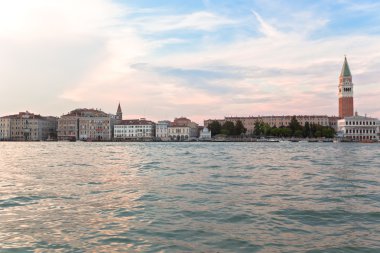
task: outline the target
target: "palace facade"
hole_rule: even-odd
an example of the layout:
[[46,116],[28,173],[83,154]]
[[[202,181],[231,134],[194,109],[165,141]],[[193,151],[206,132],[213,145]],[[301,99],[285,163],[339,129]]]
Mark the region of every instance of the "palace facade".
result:
[[112,140],[113,136],[113,127],[117,118],[113,114],[108,114],[100,110],[94,109],[85,109],[76,109],[65,115],[61,116],[58,122],[58,129],[57,133],[58,137],[58,140],[75,140],[98,141],[107,141]]
[[155,134],[155,123],[144,118],[141,119],[123,120],[118,124],[114,126],[114,139],[117,140],[151,140],[154,138]]
[[339,132],[343,138],[358,141],[372,141],[380,139],[380,122],[378,119],[365,116],[360,116],[356,114],[356,115],[350,117],[346,117],[343,119],[338,120],[338,124]]
[[27,111],[25,112],[21,112],[17,114],[5,116],[0,118],[0,140],[19,141],[38,141],[56,138],[57,118],[49,116],[46,117],[39,115],[34,114]]

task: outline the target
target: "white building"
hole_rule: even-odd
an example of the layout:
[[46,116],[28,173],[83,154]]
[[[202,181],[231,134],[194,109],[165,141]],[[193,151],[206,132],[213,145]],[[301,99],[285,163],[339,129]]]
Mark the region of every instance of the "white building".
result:
[[338,120],[338,135],[343,138],[352,140],[361,141],[365,141],[380,140],[380,123],[378,119],[364,116],[359,116],[356,114],[355,116],[347,117],[343,119]]
[[195,139],[198,138],[199,131],[198,128],[198,124],[184,117],[179,117],[181,118],[175,118],[173,123],[172,121],[168,127],[168,135],[169,139],[178,141],[185,140]]
[[121,121],[121,124],[115,125],[114,128],[114,139],[117,140],[150,140],[154,138],[155,134],[155,123],[142,118],[143,119],[125,120]]
[[190,127],[186,126],[169,126],[168,129],[168,135],[171,140],[183,141],[184,140],[189,140],[190,136]]
[[201,130],[199,138],[201,140],[211,140],[211,131],[206,127],[205,127]]
[[169,121],[163,120],[165,121],[158,121],[158,123],[156,125],[156,138],[164,141],[169,140],[168,129],[169,124],[170,126],[170,121]]

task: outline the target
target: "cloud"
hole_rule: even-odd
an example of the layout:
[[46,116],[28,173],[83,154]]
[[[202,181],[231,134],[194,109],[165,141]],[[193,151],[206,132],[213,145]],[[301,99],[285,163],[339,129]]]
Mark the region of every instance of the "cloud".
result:
[[[261,14],[258,8],[247,8],[247,17],[234,16],[218,11],[195,10],[180,14],[149,8],[134,9],[124,4],[103,0],[86,1],[38,1],[5,1],[0,8],[0,88],[7,95],[0,101],[2,113],[28,109],[38,113],[58,115],[78,107],[100,107],[109,113],[116,110],[117,102],[121,101],[125,115],[144,116],[156,120],[187,116],[199,122],[205,119],[231,115],[336,114],[338,77],[344,54],[348,54],[349,63],[354,76],[356,103],[362,110],[380,118],[380,109],[377,102],[380,89],[377,83],[377,70],[380,65],[380,36],[374,34],[352,33],[323,37],[313,36],[317,30],[330,25],[331,16],[325,13],[319,17],[317,12],[310,10],[293,11],[290,18],[279,15]],[[216,5],[208,1],[207,6]]]
[[265,21],[263,19],[257,12],[253,11],[252,12],[256,18],[259,23],[259,31],[265,35],[267,37],[280,37],[282,34],[274,27]]
[[117,19],[128,11],[124,7],[105,0],[83,0],[79,1],[69,0],[65,1],[53,0],[49,1],[39,0],[30,1],[26,0],[16,0],[14,1],[2,1],[0,11],[0,37],[8,39],[22,39],[25,41],[42,40],[53,39],[51,40],[61,39],[65,40],[75,38],[75,36],[96,35],[100,30],[108,28],[118,23]]
[[178,15],[163,15],[149,16],[137,18],[132,21],[133,25],[139,27],[143,32],[150,33],[167,32],[169,31],[185,29],[186,30],[192,30],[211,31],[223,26],[236,24],[236,21],[210,12],[204,11],[193,12],[193,13]]
[[[100,95],[90,91],[95,87],[99,86],[106,87],[110,81],[120,78],[120,73],[128,72],[128,65],[135,59],[145,54],[151,47],[148,41],[143,39],[130,27],[119,26],[122,18],[130,13],[131,9],[107,0],[57,1],[17,1],[4,1],[0,3],[0,75],[0,86],[3,92],[11,95],[2,99],[1,107],[6,109],[8,113],[27,108],[35,111],[40,110],[53,114],[57,112],[70,110],[75,106],[81,106],[80,102],[87,102],[90,92],[94,96]],[[45,108],[55,108],[50,110]]]

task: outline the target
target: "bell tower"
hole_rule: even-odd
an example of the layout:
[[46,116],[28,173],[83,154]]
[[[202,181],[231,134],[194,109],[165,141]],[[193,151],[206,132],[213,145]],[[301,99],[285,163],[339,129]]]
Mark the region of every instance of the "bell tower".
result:
[[122,112],[120,104],[120,102],[119,102],[116,114],[116,119],[117,123],[120,123],[122,120]]
[[341,72],[339,78],[339,87],[338,85],[339,92],[339,118],[343,118],[347,117],[352,116],[354,115],[353,100],[353,88],[352,77],[349,66],[347,60],[347,58],[345,57]]

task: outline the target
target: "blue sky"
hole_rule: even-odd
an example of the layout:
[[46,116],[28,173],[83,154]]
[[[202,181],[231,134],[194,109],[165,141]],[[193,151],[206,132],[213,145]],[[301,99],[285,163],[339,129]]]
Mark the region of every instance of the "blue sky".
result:
[[360,113],[380,117],[379,86],[380,50],[380,1],[263,1],[238,0],[234,1],[212,0],[195,1],[131,0],[84,0],[76,1],[40,0],[28,1],[22,0],[0,1],[0,87],[4,95],[0,102],[0,115],[27,110],[45,115],[60,115],[78,107],[100,108],[107,112],[115,113],[119,100],[126,118],[146,117],[155,120],[186,116],[200,123],[205,119],[232,116],[302,114],[337,115],[337,89],[339,72],[346,54],[354,79],[355,109]]

